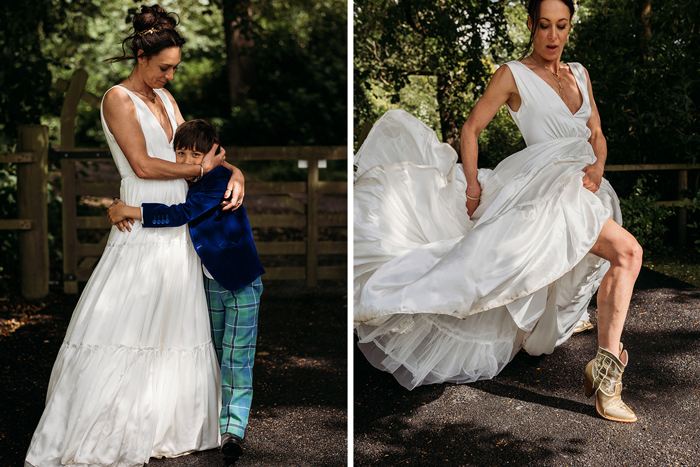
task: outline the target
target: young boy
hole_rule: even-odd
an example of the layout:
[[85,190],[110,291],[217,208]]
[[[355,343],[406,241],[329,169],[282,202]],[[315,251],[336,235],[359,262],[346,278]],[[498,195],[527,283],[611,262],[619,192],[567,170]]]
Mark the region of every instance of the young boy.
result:
[[[220,206],[231,172],[222,165],[207,174],[191,181],[185,203],[170,206],[145,202],[141,207],[133,207],[117,201],[107,211],[112,225],[126,218],[141,220],[143,228],[174,227],[188,223],[191,239],[202,263],[213,338],[221,370],[222,394],[222,407],[220,415],[221,451],[227,459],[240,457],[252,399],[252,377],[257,331],[259,301],[263,287],[260,277],[264,272],[255,247],[250,226],[243,206],[233,211],[223,211]],[[205,120],[191,120],[178,127],[174,139],[178,163],[200,165],[203,157],[217,141],[216,130]]]

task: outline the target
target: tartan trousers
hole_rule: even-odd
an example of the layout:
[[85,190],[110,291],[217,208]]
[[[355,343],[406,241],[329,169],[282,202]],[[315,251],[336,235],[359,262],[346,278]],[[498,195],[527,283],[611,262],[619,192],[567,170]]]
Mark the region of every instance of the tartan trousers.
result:
[[248,421],[253,392],[252,377],[257,335],[259,305],[263,287],[260,276],[247,286],[232,292],[220,286],[218,282],[204,276],[205,288],[210,317],[212,336],[218,359],[221,367],[222,405],[219,421],[221,434],[228,432],[243,438]]

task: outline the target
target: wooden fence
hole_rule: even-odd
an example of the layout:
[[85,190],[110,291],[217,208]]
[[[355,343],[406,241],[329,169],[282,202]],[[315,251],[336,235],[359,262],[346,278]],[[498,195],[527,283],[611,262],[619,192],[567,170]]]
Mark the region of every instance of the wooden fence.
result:
[[[267,255],[306,255],[306,267],[266,267],[265,280],[292,280],[305,279],[308,286],[315,286],[320,279],[346,279],[347,266],[319,266],[319,255],[347,255],[347,241],[318,241],[318,229],[325,227],[347,227],[347,218],[345,214],[321,214],[318,210],[318,200],[321,195],[347,195],[347,182],[325,182],[319,180],[319,160],[347,160],[347,147],[225,147],[228,161],[234,164],[238,161],[289,160],[306,160],[308,165],[307,181],[303,182],[280,182],[246,181],[245,194],[273,195],[284,199],[285,203],[294,210],[295,214],[249,214],[250,225],[256,228],[280,227],[306,229],[306,241],[255,242],[261,258]],[[78,181],[76,177],[76,163],[80,161],[111,160],[108,149],[100,148],[76,148],[74,134],[78,103],[81,99],[94,106],[100,106],[100,98],[84,90],[88,76],[84,70],[77,70],[69,83],[60,79],[55,85],[66,93],[61,115],[61,146],[58,152],[61,162],[63,209],[64,289],[65,293],[78,293],[78,283],[88,279],[106,244],[108,234],[96,243],[79,243],[77,230],[110,228],[106,215],[96,216],[78,216],[76,207],[80,196],[119,197],[119,183],[87,183]],[[306,203],[291,195],[302,194],[306,196]]]
[[700,165],[672,164],[631,164],[627,165],[609,165],[605,167],[605,172],[618,172],[637,171],[641,172],[662,171],[678,171],[677,191],[677,200],[658,201],[657,204],[677,207],[677,244],[682,247],[686,245],[687,227],[687,209],[682,206],[686,198],[688,187],[688,173],[692,170],[700,170]]
[[[347,182],[319,182],[318,160],[341,160],[347,158],[345,147],[260,147],[250,148],[224,147],[231,162],[246,160],[297,160],[302,158],[308,161],[308,173],[306,182],[264,182],[246,181],[246,195],[272,195],[286,198],[286,204],[291,206],[297,212],[293,214],[248,214],[251,226],[260,228],[279,227],[306,229],[306,241],[255,242],[263,263],[265,255],[306,255],[306,267],[266,267],[265,280],[292,280],[305,279],[308,286],[315,286],[320,279],[345,279],[347,270],[345,266],[319,266],[318,255],[346,255],[348,242],[318,240],[318,229],[325,227],[347,227],[346,214],[323,214],[318,212],[318,200],[321,195],[334,194],[343,195],[347,193]],[[106,244],[108,233],[98,243],[79,243],[77,230],[98,229],[107,229],[111,227],[105,215],[93,216],[78,216],[76,207],[79,196],[119,197],[119,183],[80,182],[76,177],[76,163],[82,161],[106,160],[109,156],[108,151],[79,150],[61,152],[63,200],[64,274],[64,292],[77,293],[79,283],[88,279]],[[306,195],[306,202],[288,195],[297,193]]]

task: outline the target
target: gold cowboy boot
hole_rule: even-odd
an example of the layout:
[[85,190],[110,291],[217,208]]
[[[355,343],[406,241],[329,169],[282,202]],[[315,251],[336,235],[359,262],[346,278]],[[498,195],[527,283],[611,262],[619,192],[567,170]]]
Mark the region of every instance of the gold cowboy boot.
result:
[[588,363],[585,369],[585,396],[589,397],[595,393],[596,397],[596,410],[601,417],[609,420],[621,422],[637,422],[637,417],[634,413],[621,399],[622,384],[621,379],[628,360],[627,352],[622,350],[623,346],[620,342],[620,354],[619,358],[607,350],[599,347],[596,357]]

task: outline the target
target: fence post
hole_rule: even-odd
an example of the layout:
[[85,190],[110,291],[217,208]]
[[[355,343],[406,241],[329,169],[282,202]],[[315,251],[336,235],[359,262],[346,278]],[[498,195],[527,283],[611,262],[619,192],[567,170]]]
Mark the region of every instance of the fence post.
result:
[[47,185],[48,181],[48,127],[41,125],[28,125],[19,127],[19,134],[18,143],[20,152],[34,152],[34,159],[33,163],[17,164],[17,171],[18,218],[23,219],[33,219],[32,229],[18,231],[20,253],[21,279],[21,294],[28,299],[37,299],[45,297],[49,291],[49,270]]
[[[686,243],[687,210],[684,206],[678,209],[678,232],[677,241],[679,247],[684,247]],[[686,198],[688,186],[688,170],[679,170],[678,187],[678,197],[681,201]]]
[[[61,181],[63,204],[62,214],[63,228],[63,250],[64,294],[78,294],[77,268],[77,229],[76,225],[77,219],[75,183],[75,161],[62,159],[61,164]],[[88,78],[87,72],[80,68],[74,74],[68,86],[61,113],[61,150],[71,150],[75,148],[75,120],[77,113],[77,108]]]
[[306,250],[307,256],[307,286],[317,286],[318,282],[318,257],[317,253],[318,237],[318,189],[319,175],[318,158],[312,157],[308,161],[307,196],[307,246]]

